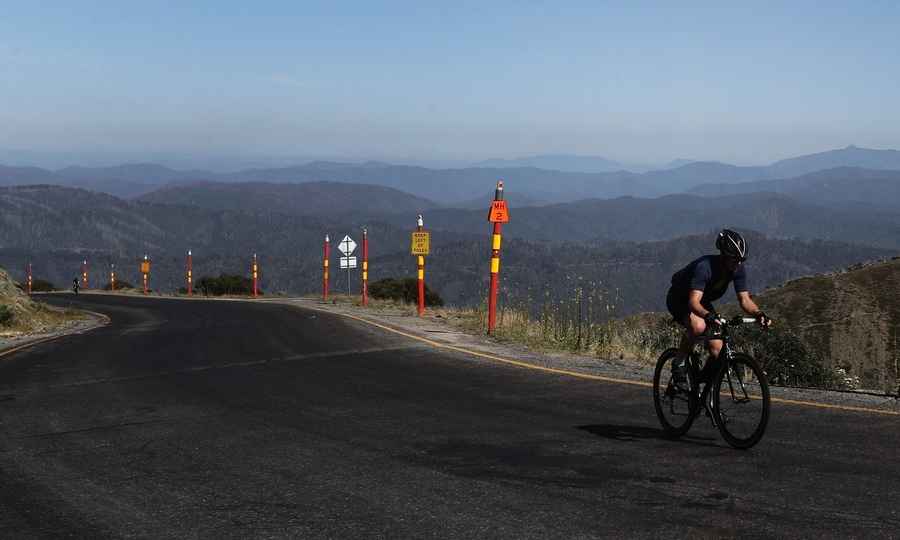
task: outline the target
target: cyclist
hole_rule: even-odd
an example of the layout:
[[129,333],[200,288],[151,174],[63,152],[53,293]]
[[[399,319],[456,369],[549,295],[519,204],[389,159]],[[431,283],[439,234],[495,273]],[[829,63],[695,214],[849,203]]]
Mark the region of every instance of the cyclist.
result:
[[[716,246],[721,254],[701,256],[673,275],[666,300],[667,306],[675,321],[686,328],[679,347],[680,361],[673,362],[673,376],[678,383],[685,380],[685,359],[690,353],[697,337],[702,335],[710,325],[716,325],[717,314],[712,302],[722,297],[727,290],[729,284],[733,283],[740,306],[748,315],[756,317],[761,326],[771,326],[771,321],[751,298],[747,283],[747,271],[743,264],[747,257],[747,243],[739,233],[729,229],[724,229],[717,235]],[[722,340],[710,340],[706,343],[711,357],[700,374],[700,382],[707,382],[716,370],[718,357],[723,345]]]
[[75,295],[77,295],[79,291],[79,282],[78,278],[74,278],[76,279],[73,279],[73,290]]

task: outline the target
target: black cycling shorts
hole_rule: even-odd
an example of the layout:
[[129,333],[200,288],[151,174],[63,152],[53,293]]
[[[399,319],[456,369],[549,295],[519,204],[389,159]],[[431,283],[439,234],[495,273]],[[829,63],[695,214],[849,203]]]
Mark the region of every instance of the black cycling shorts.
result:
[[[687,295],[681,294],[672,288],[667,292],[666,303],[668,310],[675,321],[685,327],[685,322],[690,311],[687,300]],[[710,302],[701,301],[701,305],[710,311],[716,311]]]

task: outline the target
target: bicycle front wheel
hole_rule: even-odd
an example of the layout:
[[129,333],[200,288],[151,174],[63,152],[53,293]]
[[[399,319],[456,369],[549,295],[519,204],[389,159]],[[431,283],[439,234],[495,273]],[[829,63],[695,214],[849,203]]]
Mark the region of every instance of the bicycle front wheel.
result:
[[769,419],[770,399],[768,383],[764,372],[755,360],[748,355],[737,353],[720,374],[713,389],[713,412],[716,416],[719,431],[727,443],[738,449],[747,449],[757,444],[764,434]]
[[653,391],[654,403],[657,415],[666,435],[670,437],[679,437],[685,434],[690,428],[694,418],[697,401],[691,390],[691,386],[687,379],[680,381],[673,377],[672,364],[678,357],[678,350],[673,348],[665,350],[658,360],[655,370],[653,384]]

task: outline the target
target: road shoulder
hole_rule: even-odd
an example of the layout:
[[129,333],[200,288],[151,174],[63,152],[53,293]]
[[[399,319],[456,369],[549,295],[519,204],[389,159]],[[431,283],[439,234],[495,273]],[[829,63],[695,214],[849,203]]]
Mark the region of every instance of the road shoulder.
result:
[[[514,343],[502,342],[485,335],[476,335],[462,329],[450,319],[453,314],[436,310],[421,317],[415,316],[413,311],[402,307],[370,309],[347,303],[328,303],[308,298],[295,299],[274,299],[270,301],[337,314],[351,319],[430,344],[435,347],[471,355],[486,361],[502,363],[520,368],[591,380],[644,387],[650,392],[654,366],[627,359],[606,359],[584,354],[538,351]],[[771,387],[771,395],[776,406],[814,407],[824,411],[830,410],[870,414],[900,415],[900,400],[894,397],[862,393],[803,388]]]

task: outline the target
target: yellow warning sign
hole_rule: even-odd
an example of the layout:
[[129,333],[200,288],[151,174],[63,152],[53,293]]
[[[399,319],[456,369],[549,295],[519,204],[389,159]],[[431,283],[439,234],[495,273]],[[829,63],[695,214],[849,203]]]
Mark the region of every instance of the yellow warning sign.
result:
[[493,201],[489,213],[489,222],[494,223],[509,223],[509,214],[507,204],[505,200],[500,200],[498,201]]
[[423,231],[417,231],[412,233],[411,240],[411,255],[429,255],[430,249],[430,233]]
[[145,260],[141,262],[140,270],[142,274],[149,274],[150,272],[150,262]]

